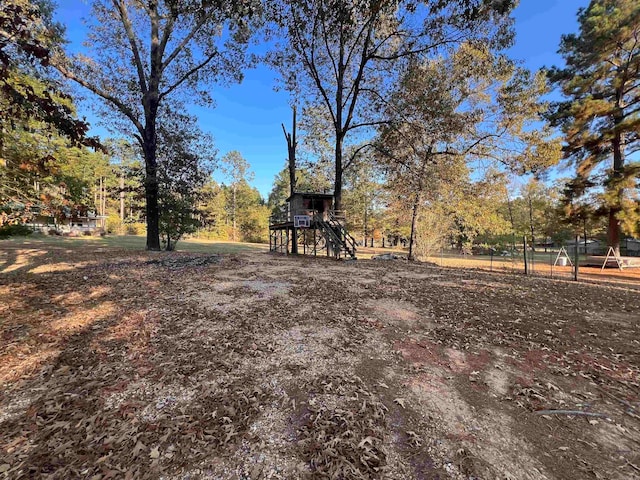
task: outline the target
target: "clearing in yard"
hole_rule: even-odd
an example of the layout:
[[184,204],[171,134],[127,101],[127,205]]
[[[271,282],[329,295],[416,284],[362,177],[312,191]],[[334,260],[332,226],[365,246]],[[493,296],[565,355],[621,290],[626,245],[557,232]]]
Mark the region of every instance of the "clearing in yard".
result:
[[253,249],[231,253],[146,253],[96,241],[1,241],[0,245],[0,478],[40,478],[287,479],[310,478],[367,479],[640,479],[640,293],[633,285],[608,286],[390,261],[336,262],[325,258],[287,257]]

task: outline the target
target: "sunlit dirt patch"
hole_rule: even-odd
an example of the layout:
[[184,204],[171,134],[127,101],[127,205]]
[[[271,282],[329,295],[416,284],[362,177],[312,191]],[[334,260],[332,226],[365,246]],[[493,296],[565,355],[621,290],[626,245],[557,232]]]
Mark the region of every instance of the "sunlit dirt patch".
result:
[[491,360],[491,354],[485,350],[477,352],[466,353],[466,352],[451,348],[447,348],[443,351],[448,360],[448,367],[453,371],[457,373],[470,373],[483,371],[487,366]]
[[51,301],[57,305],[66,306],[82,305],[87,303],[90,300],[96,299],[108,295],[112,288],[105,286],[98,286],[96,287],[91,287],[87,288],[82,291],[74,291],[60,295],[51,296]]
[[35,274],[50,273],[56,273],[70,271],[77,269],[79,267],[85,267],[91,264],[90,262],[83,262],[79,264],[71,263],[66,263],[62,262],[60,263],[56,263],[40,265],[30,269],[29,273]]
[[8,347],[4,354],[0,355],[0,384],[4,384],[36,373],[41,367],[55,358],[61,349],[44,345],[38,348],[34,348],[29,346]]
[[406,328],[413,328],[419,325],[423,328],[432,326],[432,321],[410,302],[387,299],[379,299],[365,302],[364,305],[372,310],[373,316],[381,322]]
[[30,265],[39,257],[43,256],[47,253],[42,250],[19,249],[14,251],[15,258],[11,261],[7,260],[8,255],[5,252],[4,259],[3,259],[5,263],[0,273],[4,274],[14,272]]
[[113,315],[116,309],[115,305],[109,301],[96,306],[82,309],[64,317],[49,322],[47,329],[52,332],[59,334],[69,335],[79,331],[94,323]]
[[268,300],[274,297],[278,297],[285,296],[289,291],[291,284],[284,282],[269,282],[255,279],[251,280],[239,279],[232,281],[226,279],[223,281],[212,281],[207,289],[198,288],[191,293],[203,307],[225,313],[234,310],[246,310],[252,307],[254,303]]

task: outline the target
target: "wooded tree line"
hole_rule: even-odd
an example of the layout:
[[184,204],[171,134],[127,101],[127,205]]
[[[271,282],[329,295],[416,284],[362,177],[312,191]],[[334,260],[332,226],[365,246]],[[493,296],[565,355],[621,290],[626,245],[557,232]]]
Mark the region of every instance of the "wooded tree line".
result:
[[[596,213],[597,199],[592,197],[579,204],[567,201],[565,192],[568,179],[557,179],[551,186],[531,176],[526,182],[514,183],[508,176],[494,170],[488,172],[481,181],[440,184],[442,200],[432,200],[421,210],[414,225],[417,242],[414,254],[418,257],[432,256],[443,248],[451,248],[470,253],[475,248],[488,253],[490,248],[500,252],[521,248],[524,235],[534,249],[573,240],[577,233],[583,240],[606,233],[607,220]],[[385,177],[372,171],[371,163],[364,162],[356,165],[350,172],[345,182],[344,207],[347,212],[347,228],[360,244],[377,247],[409,246],[412,228],[414,198],[406,195]],[[317,169],[302,168],[298,170],[298,187],[303,191],[331,191],[331,178]],[[288,167],[284,167],[277,177],[268,200],[269,208],[274,212],[281,206],[289,193]]]
[[[86,136],[87,126],[75,118],[65,78],[99,100],[99,113],[129,141],[141,162],[137,174],[144,192],[147,249],[159,249],[161,233],[170,249],[173,238],[207,227],[203,211],[218,211],[207,195],[230,188],[231,239],[249,238],[240,224],[256,213],[255,224],[264,226],[267,207],[255,201],[255,212],[241,209],[246,165],[228,157],[230,186],[215,186],[209,180],[215,157],[210,140],[198,130],[197,120],[183,113],[188,102],[212,103],[206,85],[241,81],[243,71],[254,60],[248,47],[254,39],[266,38],[272,47],[263,60],[272,65],[300,111],[303,149],[309,162],[308,168],[299,168],[296,188],[329,189],[335,193],[336,208],[348,210],[352,228],[361,222],[364,239],[378,228],[408,239],[410,254],[428,247],[425,234],[441,230],[441,240],[456,232],[460,247],[487,232],[517,231],[515,208],[521,202],[529,203],[529,234],[535,236],[532,195],[506,196],[510,177],[530,174],[539,179],[562,158],[574,166],[577,175],[553,192],[561,192],[553,211],[572,228],[585,230],[586,219],[607,217],[608,244],[618,248],[621,234],[639,235],[638,175],[640,63],[639,51],[640,7],[632,0],[594,0],[578,13],[579,33],[562,37],[560,49],[567,66],[534,73],[521,67],[503,52],[513,43],[513,0],[435,0],[411,1],[325,0],[214,2],[163,0],[92,0],[91,29],[82,55],[63,50],[64,28],[51,20],[51,3],[45,0],[9,0],[1,15],[2,100],[12,114],[2,121],[2,144],[4,204],[19,202],[16,191],[41,198],[38,185],[25,171],[53,171],[68,161],[63,153],[50,154],[40,150],[25,163],[18,157],[17,131],[38,150],[45,142],[30,133],[45,132],[47,139],[59,136],[66,147],[97,156],[114,154],[89,152],[87,147],[109,150]],[[549,104],[543,99],[553,86],[560,88],[566,100]],[[279,176],[269,201],[270,207],[283,197]],[[57,176],[49,184],[63,186]]]

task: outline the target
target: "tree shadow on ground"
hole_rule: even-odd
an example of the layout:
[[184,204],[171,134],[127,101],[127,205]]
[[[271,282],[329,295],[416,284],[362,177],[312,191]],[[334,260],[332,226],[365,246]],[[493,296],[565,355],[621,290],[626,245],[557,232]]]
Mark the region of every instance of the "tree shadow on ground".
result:
[[[0,461],[11,478],[35,478],[49,475],[53,478],[92,478],[95,474],[104,477],[156,478],[165,470],[175,471],[187,464],[194,465],[240,440],[267,400],[269,393],[255,389],[256,380],[244,374],[225,379],[215,373],[216,363],[211,363],[212,375],[220,377],[215,389],[202,385],[184,389],[195,370],[182,361],[182,374],[172,363],[172,344],[159,340],[160,308],[168,303],[166,292],[176,288],[171,279],[171,267],[133,256],[119,261],[79,267],[56,273],[32,274],[27,268],[0,278],[0,304],[7,305],[0,314],[4,318],[0,324],[0,382],[4,387],[0,396]],[[156,405],[158,390],[162,401],[168,405]],[[159,447],[168,451],[160,458]],[[197,314],[186,310],[186,318]]]

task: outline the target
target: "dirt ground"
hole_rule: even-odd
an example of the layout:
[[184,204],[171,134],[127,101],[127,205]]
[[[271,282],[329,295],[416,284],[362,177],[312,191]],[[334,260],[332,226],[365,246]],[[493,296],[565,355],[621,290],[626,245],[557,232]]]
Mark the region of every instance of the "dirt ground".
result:
[[640,293],[628,285],[601,285],[389,261],[342,262],[259,253],[228,255],[145,253],[103,247],[27,246],[15,243],[0,244],[0,478],[296,479],[301,478],[377,479],[640,479]]

